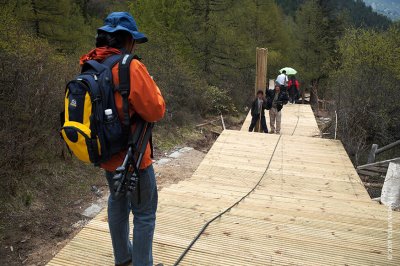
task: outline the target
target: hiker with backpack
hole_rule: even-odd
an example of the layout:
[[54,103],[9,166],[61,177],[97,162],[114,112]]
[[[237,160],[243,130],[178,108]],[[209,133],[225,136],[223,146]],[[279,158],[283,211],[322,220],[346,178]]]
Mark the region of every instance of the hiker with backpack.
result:
[[[149,74],[144,64],[134,58],[133,53],[137,45],[148,41],[147,37],[138,30],[135,20],[128,12],[114,12],[107,17],[103,26],[97,30],[96,48],[80,58],[82,73],[67,85],[66,89],[64,122],[61,133],[69,148],[82,161],[91,162],[105,170],[110,189],[110,196],[108,202],[108,220],[115,260],[115,265],[153,266],[152,244],[154,232],[158,197],[157,192],[156,180],[152,164],[151,151],[151,122],[156,122],[163,118],[165,110],[165,102],[158,87]],[[129,215],[131,211],[134,216],[133,242],[129,238]],[[128,177],[126,182],[117,179],[122,176]],[[119,189],[118,191],[114,184],[120,184]]]
[[249,128],[249,132],[253,131],[255,127],[257,122],[259,122],[262,129],[264,133],[268,133],[268,129],[267,127],[265,115],[265,111],[267,108],[267,100],[264,96],[264,94],[262,90],[257,91],[257,96],[255,100],[253,101],[251,111],[252,120]]
[[282,113],[281,111],[283,107],[283,105],[287,104],[288,100],[288,97],[286,91],[282,91],[280,85],[276,84],[274,90],[268,90],[268,97],[267,108],[269,109],[270,121],[270,125],[271,129],[270,133],[272,134],[277,133],[275,134],[280,134],[281,126],[281,121]]
[[295,76],[293,76],[295,75],[291,76],[288,83],[289,101],[291,104],[295,104],[297,99],[298,99],[299,95],[299,83]]

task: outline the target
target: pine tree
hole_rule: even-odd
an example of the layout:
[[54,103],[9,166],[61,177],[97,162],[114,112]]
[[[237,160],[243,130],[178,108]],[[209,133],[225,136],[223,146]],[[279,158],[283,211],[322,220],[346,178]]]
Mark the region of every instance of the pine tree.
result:
[[40,38],[45,39],[55,46],[59,52],[64,53],[82,52],[88,48],[91,34],[90,26],[85,23],[85,19],[78,4],[72,0],[49,1],[43,0],[13,0],[15,15],[25,23],[27,27],[31,29],[35,36]]
[[328,18],[323,16],[323,11],[317,0],[307,0],[296,13],[297,30],[296,35],[299,42],[298,52],[297,50],[298,58],[298,68],[302,70],[303,78],[308,81],[319,79],[323,76],[323,66],[329,56],[331,46],[329,42],[326,34],[329,24]]

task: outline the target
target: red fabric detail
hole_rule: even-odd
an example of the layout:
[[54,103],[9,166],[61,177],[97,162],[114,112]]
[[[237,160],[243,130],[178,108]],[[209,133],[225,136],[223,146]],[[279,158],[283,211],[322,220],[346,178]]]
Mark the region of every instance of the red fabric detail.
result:
[[86,61],[92,60],[96,60],[100,61],[106,58],[111,55],[115,54],[119,54],[123,53],[119,50],[115,48],[109,47],[99,47],[90,51],[89,53],[82,56],[81,57],[80,59],[80,63],[81,67]]

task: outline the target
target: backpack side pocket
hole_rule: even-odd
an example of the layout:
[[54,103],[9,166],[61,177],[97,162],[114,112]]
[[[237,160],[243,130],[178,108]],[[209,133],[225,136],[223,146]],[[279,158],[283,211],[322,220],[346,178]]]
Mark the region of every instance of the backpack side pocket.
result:
[[89,128],[83,124],[77,122],[71,121],[67,121],[61,129],[61,133],[64,140],[70,149],[78,159],[82,161],[87,162],[98,163],[101,151],[100,143],[97,138],[92,140],[91,136],[91,132]]

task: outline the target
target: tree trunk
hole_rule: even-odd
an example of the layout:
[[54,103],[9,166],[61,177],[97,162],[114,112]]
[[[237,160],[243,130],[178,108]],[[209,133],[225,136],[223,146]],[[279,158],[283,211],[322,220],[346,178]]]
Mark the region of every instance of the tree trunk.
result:
[[40,34],[40,29],[39,24],[38,13],[37,9],[36,0],[31,0],[31,4],[32,10],[34,14],[34,31],[37,37],[41,37],[39,36]]
[[310,104],[316,108],[318,114],[319,110],[318,97],[318,80],[313,80],[312,85],[311,91],[310,94]]

